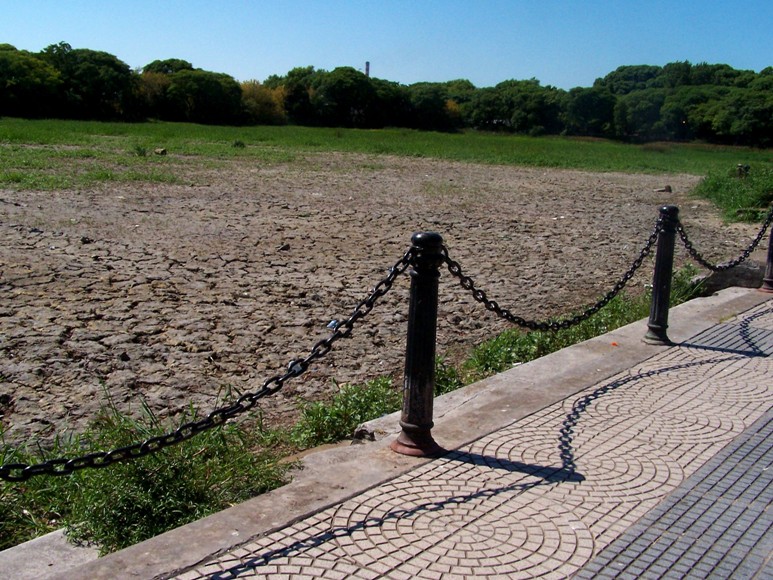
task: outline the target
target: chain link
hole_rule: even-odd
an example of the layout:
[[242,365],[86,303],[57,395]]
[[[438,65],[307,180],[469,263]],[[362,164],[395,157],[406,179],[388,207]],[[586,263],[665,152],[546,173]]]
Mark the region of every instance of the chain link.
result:
[[390,268],[386,277],[377,283],[369,295],[358,304],[348,319],[334,325],[331,335],[315,343],[306,357],[291,360],[283,374],[266,379],[259,390],[240,396],[234,403],[214,410],[202,419],[185,423],[173,431],[163,435],[152,437],[142,442],[104,452],[91,453],[80,457],[51,459],[38,464],[11,463],[0,466],[0,479],[13,482],[26,480],[37,475],[63,476],[85,468],[102,468],[117,462],[142,457],[187,440],[202,432],[224,424],[230,419],[254,408],[260,399],[278,392],[288,380],[302,375],[314,361],[321,359],[330,352],[337,341],[350,336],[356,322],[365,317],[373,308],[378,300],[389,292],[395,281],[413,262],[416,250],[412,247]]
[[643,248],[628,270],[608,293],[603,296],[598,302],[579,314],[567,319],[542,321],[528,320],[515,315],[507,309],[502,307],[494,300],[488,298],[486,292],[476,287],[474,282],[470,277],[463,274],[460,264],[449,257],[447,248],[443,247],[443,256],[449,272],[458,279],[461,286],[470,292],[475,300],[483,304],[485,308],[500,317],[518,326],[534,331],[553,331],[570,328],[589,318],[604,307],[619,294],[641,266],[644,260],[650,253],[663,227],[662,218],[659,218],[652,232]]
[[698,263],[702,266],[713,272],[719,272],[727,270],[737,266],[744,262],[756,248],[759,244],[768,228],[773,220],[773,206],[771,206],[766,219],[761,229],[756,237],[748,247],[742,252],[740,256],[727,262],[714,265],[707,261],[695,248],[688,236],[681,222],[677,223],[677,231],[689,255]]

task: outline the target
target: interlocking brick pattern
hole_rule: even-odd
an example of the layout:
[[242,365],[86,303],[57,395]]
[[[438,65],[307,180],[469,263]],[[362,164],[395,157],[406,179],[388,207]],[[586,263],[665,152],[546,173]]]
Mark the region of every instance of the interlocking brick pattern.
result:
[[[272,578],[404,578],[567,577],[580,572],[602,552],[766,412],[773,393],[773,305],[766,303],[681,345],[666,350],[628,371],[354,498],[276,532],[252,540],[179,576],[184,579],[268,576]],[[699,497],[696,508],[706,519],[733,518],[729,526],[746,525],[737,509],[720,507],[730,501],[716,485],[713,496]],[[725,552],[728,563],[740,557],[731,542],[718,539],[695,564],[718,571]],[[677,549],[691,549],[676,542],[661,549],[677,572]],[[647,567],[654,574],[668,570],[656,557]],[[648,528],[637,537],[637,547],[653,533]],[[750,500],[770,502],[770,492]],[[629,578],[646,569],[631,567]]]
[[577,578],[769,578],[773,578],[773,515],[768,510],[773,500],[773,412],[768,412],[730,445],[689,478],[687,482],[606,549],[578,574]]

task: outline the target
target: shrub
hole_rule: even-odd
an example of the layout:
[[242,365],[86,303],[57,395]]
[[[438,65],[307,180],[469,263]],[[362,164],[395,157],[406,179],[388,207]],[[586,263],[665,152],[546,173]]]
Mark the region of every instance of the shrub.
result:
[[303,406],[300,420],[291,431],[291,441],[302,448],[308,448],[327,443],[331,443],[352,437],[356,427],[362,423],[398,410],[402,404],[401,393],[392,387],[392,380],[388,377],[380,377],[361,385],[347,385],[342,387],[329,403],[319,402],[310,402]]
[[[270,454],[254,451],[260,442],[261,429],[250,431],[235,424],[229,424],[203,433],[187,441],[141,458],[98,469],[85,469],[64,477],[37,476],[25,482],[0,484],[1,509],[0,548],[11,546],[64,524],[71,540],[95,542],[103,553],[120,549],[215,512],[284,484],[289,465],[281,465]],[[32,452],[12,450],[4,445],[0,454],[5,462],[35,463],[59,456],[70,457],[124,446],[170,431],[145,406],[142,418],[136,420],[120,413],[110,403],[82,435],[57,439],[51,449]],[[196,412],[192,408],[183,419],[184,423],[195,418]]]
[[693,193],[699,196],[704,197],[715,203],[724,213],[727,220],[734,220],[757,221],[763,218],[767,208],[773,201],[773,169],[758,169],[752,168],[745,177],[739,176],[737,170],[711,173],[700,182]]

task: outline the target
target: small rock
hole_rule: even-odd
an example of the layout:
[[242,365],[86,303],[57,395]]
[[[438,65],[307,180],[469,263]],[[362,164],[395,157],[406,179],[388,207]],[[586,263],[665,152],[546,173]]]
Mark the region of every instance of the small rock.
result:
[[366,441],[375,441],[375,432],[365,424],[361,424],[354,431],[352,444],[356,444],[363,443]]

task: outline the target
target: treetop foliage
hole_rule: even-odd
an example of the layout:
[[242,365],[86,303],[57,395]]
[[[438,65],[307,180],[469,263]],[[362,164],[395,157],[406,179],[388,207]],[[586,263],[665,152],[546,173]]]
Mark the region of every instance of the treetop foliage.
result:
[[659,140],[692,140],[767,147],[773,144],[773,66],[758,72],[735,69],[725,64],[675,62],[664,65],[625,65],[596,80],[591,87],[577,87],[567,91],[543,85],[536,79],[505,80],[493,87],[477,87],[467,79],[405,85],[369,76],[347,65],[327,72],[310,66],[293,68],[284,75],[271,75],[262,83],[254,79],[240,83],[228,75],[195,68],[191,62],[177,58],[154,60],[136,71],[111,54],[87,49],[75,49],[62,41],[34,54],[0,43],[0,115],[130,121],[155,119],[215,124],[285,124],[374,128],[389,126],[445,131],[467,128],[534,135],[555,134],[602,137],[636,141]]

